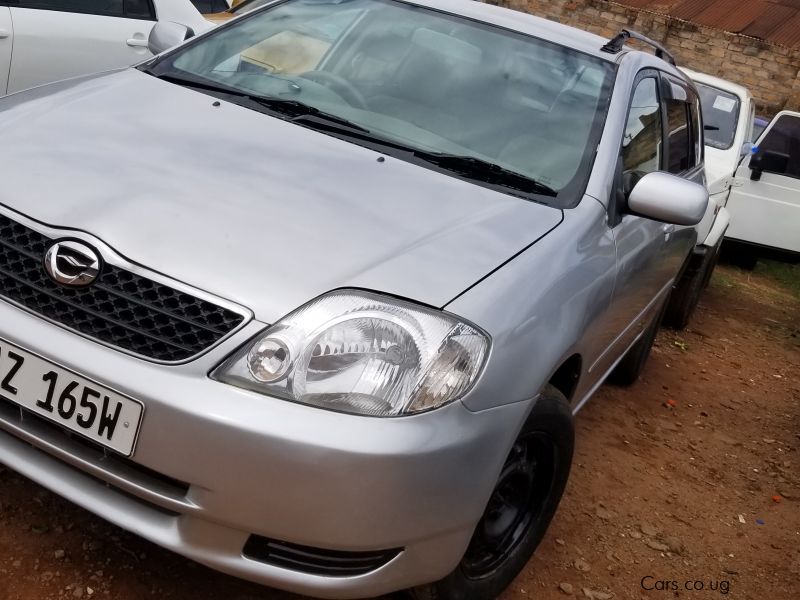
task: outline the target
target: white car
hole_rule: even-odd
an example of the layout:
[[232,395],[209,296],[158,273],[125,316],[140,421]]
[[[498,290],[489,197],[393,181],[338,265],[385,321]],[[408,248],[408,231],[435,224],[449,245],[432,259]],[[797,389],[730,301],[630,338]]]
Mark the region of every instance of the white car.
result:
[[183,24],[192,33],[203,31],[212,26],[200,13],[224,10],[229,6],[227,0],[16,0],[12,2],[0,2],[0,95],[75,76],[128,66],[148,58],[151,54],[148,48],[148,36],[154,24],[159,21],[169,21]]
[[[725,206],[735,173],[743,157],[749,154],[752,148],[751,144],[755,115],[755,105],[752,95],[747,88],[732,82],[713,76],[684,69],[686,73],[694,81],[700,96],[703,114],[707,184],[711,196],[717,206]],[[710,230],[709,218],[704,220],[699,227]]]
[[751,93],[745,87],[717,77],[683,69],[694,81],[701,99],[705,134],[705,157],[707,181],[711,201],[707,214],[698,226],[698,240],[705,239],[704,245],[711,248],[723,234],[735,263],[744,268],[753,268],[760,255],[779,253],[800,254],[800,113],[786,111],[779,113],[759,136],[755,147],[750,141],[754,139],[755,103]]
[[800,112],[781,111],[772,121],[758,139],[753,153],[743,160],[735,175],[727,204],[732,221],[726,236],[726,244],[731,245],[737,264],[745,268],[753,268],[760,256],[773,256],[788,257],[793,260],[800,259]]

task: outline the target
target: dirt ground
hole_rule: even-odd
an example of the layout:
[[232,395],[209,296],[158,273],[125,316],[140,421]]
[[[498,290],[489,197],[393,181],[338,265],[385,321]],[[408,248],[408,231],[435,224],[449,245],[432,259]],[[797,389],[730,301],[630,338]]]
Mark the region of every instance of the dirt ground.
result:
[[[719,268],[687,332],[662,331],[643,378],[630,389],[603,387],[577,418],[578,442],[572,476],[560,509],[536,556],[500,600],[583,598],[607,599],[714,598],[789,600],[800,598],[800,361],[800,299],[757,271],[751,275],[726,266]],[[0,600],[92,597],[131,600],[154,598],[161,600],[301,600],[295,596],[248,584],[203,568],[110,525],[6,469],[0,472]]]

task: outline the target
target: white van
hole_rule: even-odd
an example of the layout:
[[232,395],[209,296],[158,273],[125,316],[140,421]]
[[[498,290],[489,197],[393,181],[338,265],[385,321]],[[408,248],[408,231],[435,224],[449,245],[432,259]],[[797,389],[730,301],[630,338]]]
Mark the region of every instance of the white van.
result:
[[[724,232],[725,243],[735,263],[744,268],[753,268],[760,256],[782,254],[800,256],[800,113],[788,111],[780,112],[758,136],[754,136],[755,106],[752,96],[746,88],[726,80],[685,69],[686,74],[695,81],[701,100],[704,123],[707,183],[713,205],[708,211],[719,210],[715,220],[708,214],[698,227],[699,240],[709,228],[719,229],[723,218],[728,229]],[[748,143],[757,137],[755,145]]]
[[736,173],[726,207],[731,215],[731,223],[725,237],[735,249],[737,265],[752,269],[760,256],[779,255],[800,259],[800,112],[782,111],[772,121],[756,142],[754,152],[742,161]]

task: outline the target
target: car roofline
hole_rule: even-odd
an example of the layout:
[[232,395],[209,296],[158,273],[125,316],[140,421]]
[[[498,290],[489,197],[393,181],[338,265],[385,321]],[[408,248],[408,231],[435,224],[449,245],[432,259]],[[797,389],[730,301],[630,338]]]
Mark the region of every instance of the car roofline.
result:
[[398,0],[405,3],[421,6],[446,13],[471,19],[574,49],[608,62],[614,63],[619,55],[611,55],[600,50],[609,40],[601,36],[576,28],[526,13],[473,0]]

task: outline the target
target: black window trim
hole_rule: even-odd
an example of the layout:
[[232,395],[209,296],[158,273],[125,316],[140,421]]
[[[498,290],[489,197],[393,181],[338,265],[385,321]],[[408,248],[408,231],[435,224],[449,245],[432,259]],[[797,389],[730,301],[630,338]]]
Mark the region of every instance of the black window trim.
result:
[[65,13],[93,15],[94,16],[114,18],[119,18],[152,22],[157,21],[157,16],[153,0],[146,0],[149,7],[150,15],[149,17],[138,15],[128,15],[126,9],[126,0],[123,0],[123,10],[122,14],[111,14],[88,11],[81,11],[56,8],[50,8],[34,6],[26,6],[26,0],[0,0],[0,6],[6,6],[9,8]]
[[[691,115],[689,104],[693,96],[696,96],[690,86],[673,75],[657,69],[660,79],[660,97],[661,103],[663,146],[662,166],[663,171],[679,177],[689,178],[697,173],[705,164],[695,156],[695,148]],[[689,129],[690,153],[690,159],[694,164],[690,167],[677,173],[672,173],[668,170],[670,151],[669,126],[668,112],[666,100],[672,96],[671,86],[675,85],[682,87],[687,95],[687,102],[685,102],[685,108],[687,123]],[[702,114],[700,118],[702,127]]]
[[691,126],[694,127],[695,123],[692,107],[693,105],[697,111],[697,118],[696,125],[700,128],[697,132],[697,138],[698,144],[695,146],[699,148],[700,155],[695,157],[695,162],[696,166],[705,165],[705,145],[704,122],[701,100],[699,94],[695,90],[690,88],[690,101],[689,105],[691,122]]
[[[205,13],[196,4],[195,0],[187,0],[202,14],[213,14],[229,12],[234,13],[234,8],[229,5],[226,0],[208,0],[209,6],[209,13]],[[235,8],[238,8],[244,4],[248,4],[254,1],[252,0],[243,0],[245,1]],[[225,6],[221,8],[213,6],[216,2],[220,4]]]

